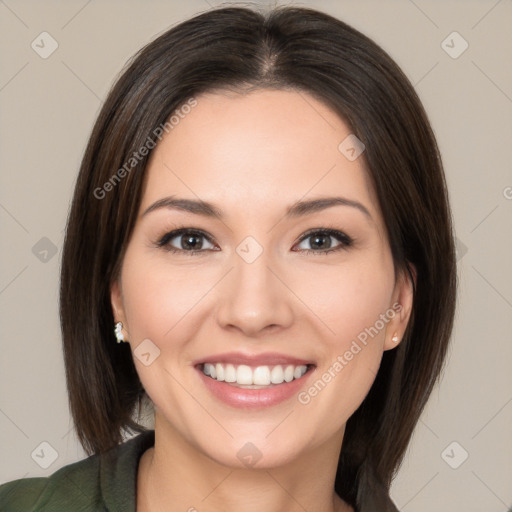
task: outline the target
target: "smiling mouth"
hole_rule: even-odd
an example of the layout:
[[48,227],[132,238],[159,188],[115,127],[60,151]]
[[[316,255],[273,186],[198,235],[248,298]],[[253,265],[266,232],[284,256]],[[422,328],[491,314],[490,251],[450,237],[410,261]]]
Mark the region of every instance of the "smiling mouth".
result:
[[312,369],[315,365],[311,364],[305,365],[272,365],[250,366],[241,364],[239,365],[220,363],[203,363],[198,366],[202,373],[210,378],[219,382],[224,382],[235,387],[250,389],[261,389],[270,388],[284,383],[288,383],[301,378]]

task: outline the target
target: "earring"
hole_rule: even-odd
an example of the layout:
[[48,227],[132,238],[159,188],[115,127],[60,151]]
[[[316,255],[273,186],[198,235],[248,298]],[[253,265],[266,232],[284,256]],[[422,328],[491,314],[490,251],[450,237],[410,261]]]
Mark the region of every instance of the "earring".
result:
[[392,340],[394,343],[398,343],[399,339],[396,333],[395,333],[392,338]]
[[117,322],[115,325],[115,330],[114,330],[117,341],[117,343],[126,342],[128,341],[126,341],[122,332],[122,328],[123,326],[122,322]]

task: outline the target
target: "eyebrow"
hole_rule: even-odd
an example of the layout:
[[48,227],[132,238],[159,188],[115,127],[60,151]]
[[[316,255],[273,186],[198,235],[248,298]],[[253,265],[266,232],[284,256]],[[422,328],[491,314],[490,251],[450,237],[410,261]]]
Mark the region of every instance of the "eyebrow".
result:
[[[303,201],[298,201],[287,208],[285,218],[295,218],[307,215],[324,210],[328,208],[341,205],[351,207],[356,209],[363,213],[368,219],[374,221],[368,209],[364,205],[357,201],[341,197],[323,197],[318,199]],[[196,200],[180,198],[173,196],[169,196],[158,200],[147,208],[143,213],[141,218],[156,210],[164,208],[180,210],[207,217],[212,217],[223,221],[224,217],[223,212],[213,204],[202,200]]]

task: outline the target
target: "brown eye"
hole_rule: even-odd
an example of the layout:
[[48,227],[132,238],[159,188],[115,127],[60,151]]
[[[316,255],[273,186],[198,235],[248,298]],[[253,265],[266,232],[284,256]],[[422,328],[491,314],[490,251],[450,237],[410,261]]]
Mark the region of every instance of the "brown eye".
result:
[[205,239],[210,244],[212,244],[210,238],[204,233],[200,231],[187,228],[184,228],[175,230],[165,234],[158,242],[157,245],[171,252],[186,252],[191,253],[202,252],[206,250],[212,250],[204,247],[205,243],[204,244]]
[[[352,245],[353,239],[341,231],[330,229],[316,229],[307,233],[301,238],[300,242],[302,245],[305,241],[309,247],[302,248],[303,251],[307,253],[326,254],[330,252],[346,249]],[[332,239],[337,239],[339,243],[337,245],[333,245]]]

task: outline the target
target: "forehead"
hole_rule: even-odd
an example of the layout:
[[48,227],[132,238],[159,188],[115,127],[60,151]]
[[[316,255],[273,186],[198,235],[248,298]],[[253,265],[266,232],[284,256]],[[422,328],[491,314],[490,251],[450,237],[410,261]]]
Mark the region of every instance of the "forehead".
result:
[[262,89],[243,94],[225,91],[203,94],[196,97],[197,105],[181,116],[153,151],[148,167],[141,211],[168,194],[212,202],[221,206],[228,216],[232,208],[234,216],[239,214],[261,216],[262,212],[282,209],[294,202],[316,196],[339,195],[363,202],[375,220],[379,219],[379,210],[372,186],[362,158],[350,161],[338,147],[351,133],[350,127],[330,108],[305,92]]

